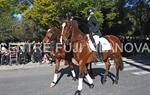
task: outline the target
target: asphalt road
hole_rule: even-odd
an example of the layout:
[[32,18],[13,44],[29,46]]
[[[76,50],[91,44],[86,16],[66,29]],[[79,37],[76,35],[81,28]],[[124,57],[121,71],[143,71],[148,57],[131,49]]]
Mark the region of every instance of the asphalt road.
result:
[[[56,86],[52,88],[49,87],[51,80],[52,82],[54,71],[54,67],[53,66],[49,66],[47,67],[34,68],[26,69],[10,70],[4,71],[0,71],[0,95],[74,95],[74,93],[77,89],[78,81],[74,81],[73,82],[72,77],[68,76],[70,74],[69,69],[65,66],[61,66],[61,71],[63,76],[61,78]],[[95,85],[93,89],[90,89],[86,83],[83,84],[83,90],[81,95],[150,95],[150,66],[148,61],[147,64],[142,64],[146,62],[141,61],[137,62],[131,61],[133,60],[129,60],[125,62],[124,67],[125,65],[124,71],[120,71],[120,78],[119,83],[118,85],[114,85],[112,84],[113,82],[111,78],[109,77],[107,82],[105,83],[107,84],[102,85],[101,81],[103,73],[104,73],[104,66],[100,65],[94,65],[94,71],[95,79],[93,80]],[[111,76],[113,77],[114,70],[114,65],[112,65],[111,72]]]

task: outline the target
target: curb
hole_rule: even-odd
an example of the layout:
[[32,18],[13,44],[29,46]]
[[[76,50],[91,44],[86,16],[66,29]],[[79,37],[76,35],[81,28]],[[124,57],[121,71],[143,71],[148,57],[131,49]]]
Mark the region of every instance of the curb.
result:
[[[41,63],[43,64],[39,63],[35,63],[29,62],[30,63],[19,65],[21,64],[17,65],[10,65],[12,66],[8,65],[1,65],[0,67],[0,71],[12,70],[25,69],[35,68],[44,67],[51,67],[55,66],[47,63]],[[134,60],[123,57],[123,59],[122,57],[123,61],[125,61],[133,63],[136,62]],[[96,63],[91,63],[94,64],[97,66],[103,66],[106,64],[103,62],[98,62]],[[112,61],[111,59],[110,62],[113,66],[114,62],[113,59]],[[60,63],[63,67],[64,63],[63,62]]]
[[43,67],[47,67],[52,66],[50,64],[46,64],[34,63],[27,63],[29,64],[16,65],[10,65],[12,66],[8,65],[4,65],[0,66],[0,71],[11,70],[25,69],[36,68]]

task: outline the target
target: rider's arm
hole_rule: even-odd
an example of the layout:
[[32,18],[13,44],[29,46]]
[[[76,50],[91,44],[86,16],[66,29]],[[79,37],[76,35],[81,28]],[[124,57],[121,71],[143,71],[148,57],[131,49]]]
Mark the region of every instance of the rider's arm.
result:
[[93,16],[92,15],[91,20],[94,25],[93,31],[94,33],[98,31],[99,31],[100,26],[99,25],[95,17]]

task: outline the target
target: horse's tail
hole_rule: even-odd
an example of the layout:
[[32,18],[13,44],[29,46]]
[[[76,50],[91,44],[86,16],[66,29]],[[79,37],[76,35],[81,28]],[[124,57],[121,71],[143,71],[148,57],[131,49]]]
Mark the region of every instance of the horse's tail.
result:
[[[119,57],[119,68],[121,72],[124,69],[124,64],[123,64],[122,55],[121,54],[122,45],[121,45],[121,42],[120,39],[118,37],[113,37],[116,38],[116,43],[118,43],[118,46],[114,48],[117,48],[118,54],[119,55],[118,57]],[[118,47],[119,46],[119,47]]]
[[115,36],[111,36],[115,39],[117,40],[115,40],[117,44],[114,44],[118,46],[115,46],[116,52],[118,52],[118,60],[119,62],[118,63],[120,71],[122,71],[124,68],[124,66],[121,53],[122,46],[121,42],[119,38]]
[[121,72],[124,68],[123,59],[122,61],[122,56],[120,54],[120,64],[119,68],[120,66],[120,70]]
[[117,42],[119,47],[117,47],[117,50],[119,53],[118,52],[119,56],[119,64],[120,62],[119,67],[121,68],[119,68],[121,72],[124,68],[124,66],[121,53],[122,47],[122,45],[120,39],[117,37],[116,36]]
[[113,35],[106,35],[105,37],[107,38],[112,45],[113,49],[113,52],[115,56],[116,60],[116,65],[118,65],[120,70],[122,71],[124,67],[123,63],[122,58],[121,52],[122,46],[121,42],[119,38]]

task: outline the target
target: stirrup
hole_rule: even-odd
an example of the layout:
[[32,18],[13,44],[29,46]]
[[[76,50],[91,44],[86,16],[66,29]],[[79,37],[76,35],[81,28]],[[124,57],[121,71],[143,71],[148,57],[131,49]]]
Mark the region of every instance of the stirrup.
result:
[[94,52],[96,53],[95,57],[98,62],[101,61],[101,58],[99,54],[97,53],[99,52]]

